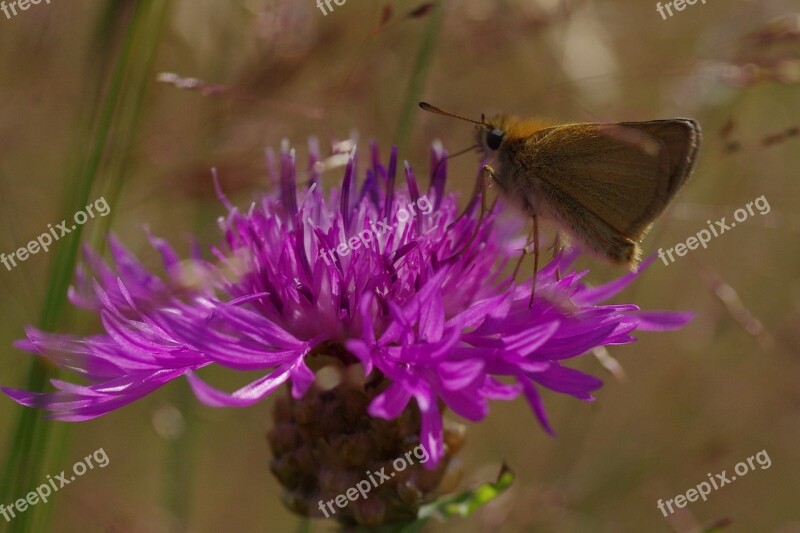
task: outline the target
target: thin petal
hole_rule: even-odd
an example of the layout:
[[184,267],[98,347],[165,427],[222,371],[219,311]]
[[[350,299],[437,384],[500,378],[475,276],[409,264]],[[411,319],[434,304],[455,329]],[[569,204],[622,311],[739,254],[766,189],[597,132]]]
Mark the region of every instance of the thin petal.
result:
[[198,400],[211,407],[243,407],[253,405],[271,393],[290,378],[292,368],[284,366],[272,373],[232,393],[226,393],[212,387],[204,382],[193,373],[188,373],[187,378]]

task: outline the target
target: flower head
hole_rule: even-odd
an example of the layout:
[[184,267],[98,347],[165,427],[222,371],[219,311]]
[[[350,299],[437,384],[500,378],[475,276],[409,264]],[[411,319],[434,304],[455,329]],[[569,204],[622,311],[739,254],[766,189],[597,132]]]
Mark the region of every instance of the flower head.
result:
[[[384,166],[375,145],[362,180],[355,149],[338,156],[347,159],[342,185],[326,193],[321,190],[318,148],[311,142],[308,186],[298,187],[295,153],[284,144],[273,172],[276,193],[262,196],[243,213],[219,194],[228,211],[219,224],[225,238],[205,256],[196,245],[185,261],[163,240],[150,236],[151,245],[160,253],[166,274],[159,276],[148,270],[112,236],[109,265],[89,249],[69,297],[74,304],[99,314],[105,332],[87,337],[46,333],[30,327],[20,346],[82,376],[88,385],[52,380],[56,392],[43,393],[4,388],[5,393],[21,404],[51,411],[50,418],[75,422],[95,418],[136,400],[185,375],[198,399],[206,405],[243,407],[255,404],[286,383],[295,399],[302,398],[316,378],[308,363],[322,351],[361,365],[366,376],[379,377],[385,387],[369,401],[368,414],[392,421],[414,403],[420,414],[419,440],[430,453],[429,468],[434,468],[444,456],[442,411],[444,407],[473,422],[487,416],[489,400],[511,400],[523,394],[543,427],[552,433],[540,393],[545,389],[590,401],[601,380],[566,366],[565,362],[599,346],[632,343],[634,330],[663,330],[681,327],[690,317],[682,313],[643,313],[634,305],[601,305],[636,278],[631,273],[609,284],[591,289],[581,281],[587,273],[568,270],[577,253],[559,254],[538,273],[534,306],[528,305],[531,280],[518,284],[505,271],[521,250],[520,224],[508,216],[499,224],[500,208],[488,214],[478,228],[479,202],[474,198],[462,214],[453,195],[445,194],[446,152],[434,145],[428,186],[421,186],[408,162],[399,170],[396,148]],[[234,392],[219,391],[198,377],[197,371],[209,365],[264,372],[262,377]],[[478,236],[462,251],[476,230]]]

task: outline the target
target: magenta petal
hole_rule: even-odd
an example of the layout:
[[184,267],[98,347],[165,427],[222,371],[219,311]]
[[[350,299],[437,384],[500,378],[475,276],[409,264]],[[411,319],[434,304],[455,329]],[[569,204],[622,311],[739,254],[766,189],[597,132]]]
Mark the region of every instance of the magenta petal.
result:
[[680,329],[694,319],[696,313],[662,312],[653,311],[649,312],[640,311],[635,314],[638,329],[646,331],[667,331]]
[[426,469],[433,470],[439,463],[444,455],[443,430],[442,418],[439,409],[434,404],[429,404],[427,409],[422,410],[421,414],[422,420],[420,434],[420,443],[428,453],[430,458],[424,465]]
[[292,396],[296,399],[302,398],[313,383],[315,379],[315,375],[308,367],[303,359],[299,358],[291,372],[292,392]]
[[368,408],[368,412],[372,416],[381,418],[391,420],[399,416],[406,407],[411,397],[411,393],[400,383],[394,383],[387,388],[384,392],[373,399]]
[[532,373],[528,376],[539,384],[558,392],[569,394],[584,400],[590,400],[591,396],[587,393],[602,387],[602,381],[594,377],[576,370],[554,364],[549,369],[543,372]]
[[290,378],[292,368],[284,366],[272,373],[232,393],[225,393],[208,385],[193,373],[188,373],[187,378],[198,400],[211,407],[243,407],[253,405],[268,395]]
[[440,396],[453,411],[466,419],[474,422],[482,420],[488,413],[488,403],[487,398],[479,394],[479,391],[474,389],[446,390],[439,391]]
[[471,384],[480,378],[485,365],[483,361],[472,359],[474,360],[444,362],[438,366],[439,377],[445,389],[453,391],[464,388]]
[[[6,388],[0,390],[22,405],[53,411],[47,418],[65,421],[82,421],[92,419],[131,403],[159,388],[169,381],[184,374],[187,370],[163,370],[147,374],[124,376],[101,385],[86,387],[74,385],[61,387],[68,392],[35,393]],[[61,385],[58,381],[55,385]]]
[[487,376],[482,388],[482,394],[487,398],[492,399],[509,401],[517,398],[522,390],[522,386],[519,384],[505,384]]
[[522,332],[505,336],[503,342],[507,350],[527,354],[533,353],[548,341],[558,330],[561,324],[557,321],[543,323]]
[[361,340],[350,340],[345,342],[345,346],[350,353],[356,357],[363,366],[365,375],[369,375],[372,371],[373,365],[371,352],[368,346]]
[[535,386],[527,379],[521,376],[520,380],[526,399],[533,410],[540,423],[547,433],[555,436],[555,432],[549,422],[549,419],[539,394]]
[[592,304],[607,300],[615,296],[619,293],[638,277],[652,262],[656,256],[650,256],[643,261],[636,272],[631,272],[616,280],[594,288],[585,289],[576,299],[585,304]]
[[[543,427],[552,433],[540,396],[539,386],[588,401],[601,380],[560,365],[566,360],[584,355],[597,347],[631,343],[641,330],[666,331],[684,326],[691,316],[684,313],[641,312],[634,303],[602,304],[640,276],[632,273],[594,289],[585,283],[589,270],[576,271],[577,248],[559,254],[538,270],[534,306],[528,306],[532,279],[517,283],[504,268],[517,259],[523,239],[521,219],[497,217],[503,208],[486,213],[479,223],[480,201],[475,196],[462,211],[456,195],[446,193],[446,149],[434,148],[427,196],[410,164],[405,163],[405,183],[397,181],[398,150],[393,147],[387,167],[380,163],[378,146],[372,146],[366,177],[352,142],[337,152],[346,162],[341,185],[322,191],[319,148],[311,144],[309,188],[302,187],[295,154],[286,142],[279,154],[267,152],[267,163],[275,190],[242,209],[231,204],[214,181],[223,207],[219,241],[204,252],[196,243],[184,259],[165,241],[147,232],[151,247],[160,255],[166,276],[153,274],[114,235],[109,238],[110,261],[86,248],[69,295],[72,302],[88,309],[101,318],[102,331],[90,336],[55,335],[30,328],[16,346],[44,358],[90,382],[87,386],[55,379],[51,394],[4,389],[17,403],[51,411],[53,419],[87,420],[128,404],[185,373],[198,399],[213,407],[253,405],[287,381],[295,398],[303,397],[315,381],[306,359],[327,350],[347,364],[357,362],[386,389],[371,402],[368,415],[392,420],[401,414],[413,396],[422,413],[421,439],[436,465],[443,456],[441,411],[446,408],[472,421],[486,417],[489,400],[511,400],[523,392]],[[192,373],[210,364],[240,371],[260,370],[265,376],[233,393],[218,391]],[[482,169],[476,167],[476,179],[483,179]]]
[[510,299],[507,294],[503,294],[498,297],[490,298],[474,304],[464,311],[447,321],[446,327],[456,327],[463,329],[475,327],[485,320],[488,313],[493,312],[497,312],[501,309],[507,312],[510,304]]

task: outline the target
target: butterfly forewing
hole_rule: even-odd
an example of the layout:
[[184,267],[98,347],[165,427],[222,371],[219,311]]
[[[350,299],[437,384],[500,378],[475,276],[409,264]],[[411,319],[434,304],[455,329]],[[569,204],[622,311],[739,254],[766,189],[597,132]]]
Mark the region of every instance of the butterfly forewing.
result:
[[544,130],[528,139],[531,157],[529,164],[530,178],[543,181],[545,196],[539,201],[548,201],[546,191],[554,189],[573,200],[568,209],[558,205],[558,218],[567,218],[577,209],[584,209],[589,213],[581,213],[582,220],[589,215],[594,216],[625,238],[637,241],[685,182],[692,168],[699,143],[699,129],[694,121],[677,119],[673,120],[633,123],[564,125]]

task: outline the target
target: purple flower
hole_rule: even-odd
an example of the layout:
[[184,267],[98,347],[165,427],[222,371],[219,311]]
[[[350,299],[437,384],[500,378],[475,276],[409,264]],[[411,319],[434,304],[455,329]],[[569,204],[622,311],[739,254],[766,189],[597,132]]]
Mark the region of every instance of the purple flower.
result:
[[[589,401],[601,380],[565,366],[564,362],[600,346],[630,343],[634,331],[678,329],[691,318],[685,313],[643,313],[634,305],[600,305],[636,278],[632,273],[606,285],[590,288],[580,281],[588,273],[568,270],[576,253],[559,254],[538,273],[534,306],[529,308],[530,280],[517,284],[504,270],[522,249],[521,220],[498,209],[486,216],[469,248],[458,253],[476,229],[480,201],[474,198],[461,217],[454,195],[445,194],[446,152],[434,145],[428,191],[423,194],[411,166],[404,164],[404,185],[397,184],[397,150],[392,150],[387,167],[382,164],[375,144],[363,181],[358,179],[356,151],[338,155],[347,161],[343,184],[326,195],[318,185],[321,162],[312,142],[308,186],[298,190],[294,150],[282,149],[279,164],[271,164],[277,193],[261,197],[242,213],[219,194],[229,213],[219,223],[225,239],[205,259],[197,245],[185,261],[163,240],[150,236],[151,245],[160,253],[166,274],[160,277],[147,270],[112,236],[110,266],[88,249],[69,298],[75,305],[99,313],[104,333],[86,337],[44,333],[31,327],[18,345],[84,377],[86,385],[53,380],[56,392],[42,393],[7,388],[1,389],[18,403],[51,411],[50,418],[69,421],[90,420],[139,399],[177,377],[186,376],[199,401],[213,407],[253,405],[287,382],[295,399],[302,397],[316,378],[307,364],[320,346],[337,346],[360,362],[366,374],[381,373],[390,384],[368,407],[370,416],[394,420],[414,399],[421,412],[420,440],[430,452],[432,468],[443,456],[442,405],[473,422],[486,417],[490,399],[511,400],[523,393],[544,429],[553,433],[541,399],[542,388]],[[213,364],[236,370],[263,370],[264,376],[235,392],[223,392],[202,381],[195,371]]]

